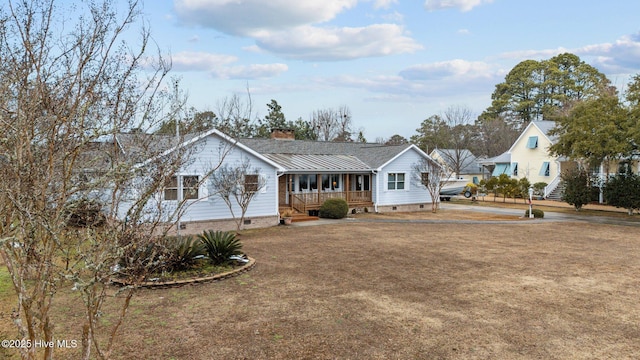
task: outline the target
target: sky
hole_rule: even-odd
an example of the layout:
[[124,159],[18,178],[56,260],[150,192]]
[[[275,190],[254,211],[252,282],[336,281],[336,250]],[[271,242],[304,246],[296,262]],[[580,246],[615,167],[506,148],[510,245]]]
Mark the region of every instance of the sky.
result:
[[516,64],[526,59],[543,60],[565,52],[573,53],[606,75],[619,90],[623,91],[631,76],[640,73],[640,0],[587,1],[583,0],[187,0],[143,0],[143,15],[160,50],[171,54],[173,65],[172,75],[180,80],[180,87],[189,95],[189,105],[200,111],[215,110],[221,101],[235,94],[244,96],[250,92],[256,116],[263,118],[267,113],[266,105],[272,98],[278,102],[288,120],[309,119],[314,110],[347,106],[352,111],[354,128],[363,130],[368,141],[397,134],[409,138],[426,118],[443,113],[448,107],[466,107],[476,116],[490,105],[492,92]]

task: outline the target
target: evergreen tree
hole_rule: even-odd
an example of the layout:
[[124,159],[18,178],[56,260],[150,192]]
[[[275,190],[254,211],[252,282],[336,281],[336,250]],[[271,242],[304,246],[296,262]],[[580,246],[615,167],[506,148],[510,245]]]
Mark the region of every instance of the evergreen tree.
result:
[[632,215],[634,210],[640,209],[640,176],[633,173],[630,163],[624,163],[619,173],[607,182],[604,188],[604,195],[608,204],[618,207],[624,208],[628,210],[628,214]]
[[577,211],[581,210],[583,206],[588,204],[590,202],[592,189],[589,176],[585,170],[579,169],[575,169],[564,172],[561,176],[564,188],[562,195],[562,200],[569,204],[574,206]]

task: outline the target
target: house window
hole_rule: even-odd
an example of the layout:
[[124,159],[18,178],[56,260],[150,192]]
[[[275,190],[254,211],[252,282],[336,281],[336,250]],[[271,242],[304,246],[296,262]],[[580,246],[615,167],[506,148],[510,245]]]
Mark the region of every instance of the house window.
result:
[[404,190],[405,188],[405,174],[403,173],[389,173],[388,176],[388,190]]
[[512,175],[514,176],[518,176],[518,164],[519,163],[515,162],[514,163],[513,162],[511,166],[512,168]]
[[302,191],[317,190],[318,188],[318,177],[315,175],[308,175],[304,174],[306,175],[298,175],[298,191]]
[[479,183],[479,178],[477,176],[473,176],[473,181],[472,179],[473,184],[474,184],[478,185]]
[[178,200],[178,181],[176,176],[174,176],[170,178],[168,182],[165,186],[164,193],[164,199],[167,200]]
[[[180,200],[199,199],[199,185],[198,187],[199,177],[197,176],[172,176],[169,180],[165,186],[164,193],[164,200]],[[179,198],[178,194],[182,194],[182,198]],[[180,183],[179,185],[178,179],[180,179]]]
[[421,172],[421,182],[424,186],[428,186],[429,182],[429,173],[427,172]]
[[369,191],[370,189],[370,176],[368,175],[358,175],[356,179],[356,191]]
[[527,148],[532,149],[534,149],[538,147],[538,136],[531,136],[528,138],[527,147]]
[[539,175],[544,176],[550,176],[550,166],[549,162],[543,162],[543,164],[540,170]]
[[305,175],[298,175],[298,190],[301,191],[305,190],[309,190],[309,175]]
[[196,199],[200,198],[198,192],[199,188],[198,184],[199,180],[198,176],[182,176],[182,188],[183,200]]
[[250,193],[257,192],[259,189],[259,175],[255,174],[246,174],[244,177],[244,188],[246,192]]
[[323,190],[335,190],[340,188],[340,175],[338,174],[326,174],[322,175],[322,184]]

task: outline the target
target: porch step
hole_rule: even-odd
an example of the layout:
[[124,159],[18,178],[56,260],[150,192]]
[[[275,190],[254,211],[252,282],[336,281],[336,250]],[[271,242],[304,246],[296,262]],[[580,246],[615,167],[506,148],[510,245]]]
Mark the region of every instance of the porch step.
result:
[[299,222],[310,221],[319,220],[319,217],[315,216],[311,216],[304,214],[294,214],[292,217],[292,222]]
[[[297,222],[310,221],[317,220],[320,218],[316,216],[310,216],[306,214],[298,212],[294,212],[291,217],[292,217],[292,222]],[[285,210],[292,211],[292,209],[288,208],[280,208],[280,213],[284,212]]]

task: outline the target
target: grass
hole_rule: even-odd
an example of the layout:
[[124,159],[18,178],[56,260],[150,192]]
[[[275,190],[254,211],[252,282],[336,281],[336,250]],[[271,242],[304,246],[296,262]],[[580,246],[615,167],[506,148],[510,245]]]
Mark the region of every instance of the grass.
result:
[[[526,221],[512,215],[470,213],[444,209],[437,213],[366,215],[369,221],[340,221],[331,225],[300,227],[277,227],[243,232],[244,250],[258,262],[251,272],[224,281],[177,288],[142,290],[134,299],[119,339],[114,359],[154,358],[163,359],[272,359],[470,359],[547,359],[640,358],[640,241],[636,229],[623,226],[575,222]],[[71,306],[73,294],[64,287],[56,296],[56,308],[67,309],[55,315],[56,330],[73,329],[81,310]],[[456,219],[459,223],[418,222],[407,224],[410,219]],[[476,223],[481,220],[503,220],[500,224]]]
[[13,287],[11,279],[9,272],[5,266],[0,265],[0,297],[5,297],[12,293],[13,289]]

